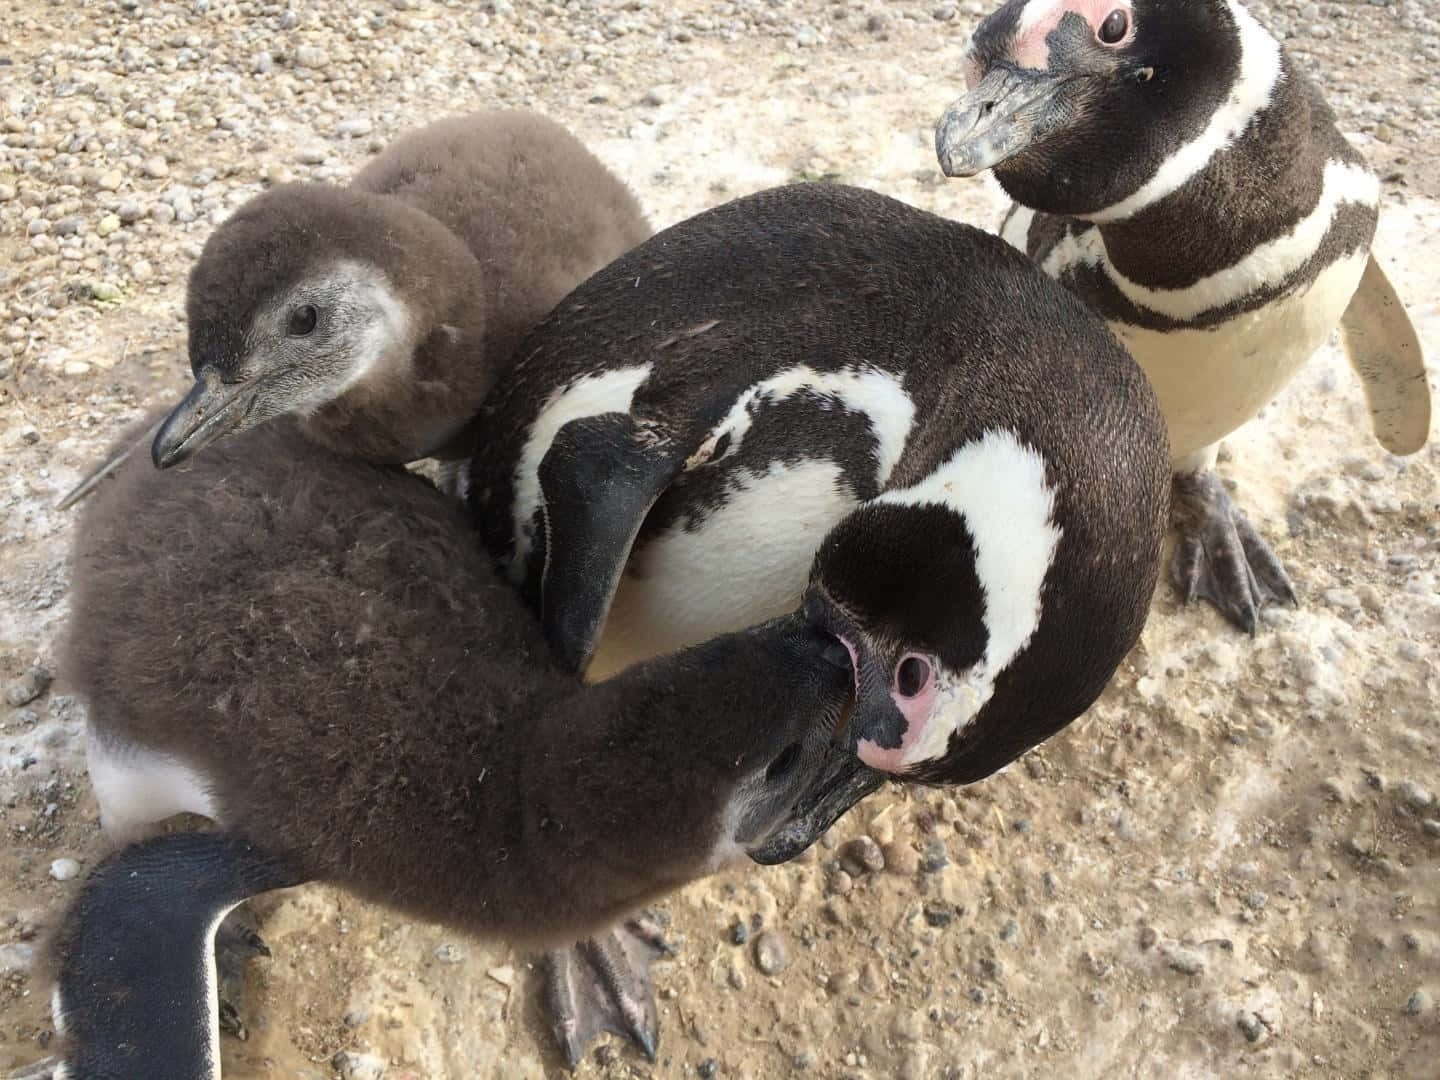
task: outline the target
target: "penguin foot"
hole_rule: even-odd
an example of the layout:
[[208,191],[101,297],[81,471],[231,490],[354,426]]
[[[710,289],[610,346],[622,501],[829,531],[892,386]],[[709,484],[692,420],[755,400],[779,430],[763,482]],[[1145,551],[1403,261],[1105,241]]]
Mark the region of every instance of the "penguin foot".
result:
[[645,914],[568,948],[547,953],[547,998],[558,1041],[571,1070],[576,1067],[592,1040],[603,1030],[634,1040],[652,1063],[655,1059],[659,1035],[659,1018],[649,971],[656,958],[673,952],[664,940],[662,926],[651,916]]
[[271,952],[262,939],[240,914],[241,909],[237,908],[228,914],[217,929],[215,939],[216,965],[219,1003],[218,1020],[221,1030],[241,1041],[248,1040],[248,1029],[243,1019],[242,1011],[244,1002],[244,971],[246,963],[255,956],[270,956]]
[[1269,600],[1298,603],[1294,588],[1277,557],[1231,500],[1217,476],[1207,469],[1175,476],[1173,518],[1180,534],[1172,568],[1173,581],[1187,604],[1199,597],[1211,602],[1230,622],[1253,636],[1257,627],[1259,612]]

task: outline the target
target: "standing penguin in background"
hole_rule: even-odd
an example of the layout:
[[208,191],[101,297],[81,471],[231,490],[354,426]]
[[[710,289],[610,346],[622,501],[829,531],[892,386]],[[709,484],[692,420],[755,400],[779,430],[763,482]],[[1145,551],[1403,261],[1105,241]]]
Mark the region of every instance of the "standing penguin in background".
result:
[[976,27],[964,61],[967,92],[947,109],[935,129],[938,160],[949,177],[972,176],[989,168],[1014,202],[1001,234],[1101,313],[1147,373],[1161,402],[1174,457],[1177,546],[1172,576],[1187,601],[1204,596],[1240,628],[1254,633],[1260,608],[1271,599],[1296,600],[1291,582],[1270,548],[1233,504],[1213,470],[1219,441],[1263,408],[1339,324],[1352,364],[1363,381],[1378,441],[1393,454],[1413,454],[1429,437],[1429,393],[1419,341],[1392,287],[1370,251],[1377,220],[1380,182],[1340,133],[1320,91],[1237,0],[1011,0]]
[[[760,858],[783,860],[803,837],[888,776],[941,784],[978,781],[1070,722],[1094,701],[1140,633],[1153,594],[1168,509],[1168,448],[1154,395],[1140,370],[1090,309],[996,237],[859,188],[806,183],[741,198],[666,229],[582,283],[519,347],[516,363],[486,400],[468,490],[483,540],[540,613],[550,642],[569,668],[600,679],[646,658],[799,609],[810,626],[843,642],[855,669],[854,769],[834,782]],[[562,1040],[574,1061],[595,1027],[622,1029],[651,1049],[656,1021],[639,947],[621,929],[551,958],[557,984],[592,988]]]
[[[188,350],[196,385],[157,429],[151,450],[156,466],[167,469],[214,442],[280,415],[294,415],[307,435],[335,451],[376,462],[403,463],[431,456],[453,464],[468,460],[473,444],[472,417],[519,340],[578,282],[651,234],[634,195],[568,131],[537,113],[505,109],[445,119],[401,136],[343,187],[319,182],[287,184],[263,193],[242,206],[212,233],[190,275],[187,293]],[[62,508],[82,496],[117,463],[113,459],[66,496]]]

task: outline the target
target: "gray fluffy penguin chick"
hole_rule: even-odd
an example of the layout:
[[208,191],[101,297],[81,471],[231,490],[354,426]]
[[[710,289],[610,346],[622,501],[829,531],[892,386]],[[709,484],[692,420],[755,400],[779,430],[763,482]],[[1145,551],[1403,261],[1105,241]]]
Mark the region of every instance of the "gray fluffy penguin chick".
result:
[[602,685],[586,686],[557,663],[518,594],[495,574],[461,508],[409,471],[343,457],[313,443],[285,419],[219,444],[169,475],[133,456],[87,507],[76,539],[71,616],[62,669],[89,706],[88,759],[106,830],[126,835],[183,810],[212,818],[217,830],[145,839],[104,860],[80,892],[56,938],[61,973],[54,1004],[67,1076],[218,1076],[214,936],[223,914],[252,894],[309,880],[325,880],[411,917],[522,943],[568,942],[625,916],[642,903],[764,846],[843,747],[853,679],[845,649],[790,617],[648,662]]
[[472,416],[521,337],[580,281],[650,235],[650,227],[630,190],[565,129],[535,112],[487,111],[442,120],[401,136],[343,187],[319,182],[282,185],[247,202],[212,233],[190,275],[186,306],[194,387],[162,424],[151,447],[156,466],[168,468],[216,441],[281,415],[294,415],[307,436],[338,452],[377,462],[404,463],[427,457],[464,459],[473,443]]

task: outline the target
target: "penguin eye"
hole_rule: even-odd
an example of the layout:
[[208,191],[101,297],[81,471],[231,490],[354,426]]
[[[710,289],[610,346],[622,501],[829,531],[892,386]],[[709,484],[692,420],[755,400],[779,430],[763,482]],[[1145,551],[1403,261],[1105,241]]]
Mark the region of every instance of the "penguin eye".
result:
[[287,331],[290,336],[297,337],[307,336],[315,329],[318,319],[318,310],[313,304],[303,304],[291,310]]
[[1117,45],[1125,36],[1129,27],[1129,18],[1127,12],[1123,9],[1118,8],[1111,11],[1101,24],[1097,32],[1098,41],[1107,45]]
[[929,683],[931,676],[931,667],[927,660],[917,655],[911,654],[901,660],[896,669],[896,689],[902,697],[913,698],[922,692]]

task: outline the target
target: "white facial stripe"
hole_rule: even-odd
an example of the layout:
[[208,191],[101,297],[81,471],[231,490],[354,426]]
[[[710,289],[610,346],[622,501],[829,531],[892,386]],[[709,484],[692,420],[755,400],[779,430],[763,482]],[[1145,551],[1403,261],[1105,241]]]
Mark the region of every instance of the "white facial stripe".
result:
[[915,411],[913,402],[895,374],[869,367],[847,368],[831,372],[818,372],[807,366],[801,365],[786,370],[752,386],[739,396],[724,420],[715,428],[694,458],[697,464],[706,460],[720,438],[727,434],[731,437],[730,453],[738,448],[752,425],[754,414],[760,406],[784,400],[798,393],[805,392],[836,399],[845,410],[863,414],[868,418],[876,443],[877,468],[876,483],[883,486],[904,450],[913,422]]
[[52,1023],[55,1029],[55,1033],[63,1038],[65,1034],[65,1011],[62,1000],[60,988],[57,984],[52,990],[51,1004]]
[[1112,264],[1096,229],[1059,243],[1045,259],[1043,269],[1053,277],[1066,267],[1081,263],[1100,265],[1124,295],[1136,305],[1182,322],[1239,300],[1265,284],[1280,281],[1303,266],[1319,250],[1338,210],[1345,204],[1379,205],[1379,181],[1375,174],[1361,166],[1333,160],[1325,166],[1320,198],[1312,211],[1287,232],[1256,247],[1235,264],[1181,289],[1152,289],[1126,279]]
[[1078,215],[1098,223],[1121,220],[1168,196],[1204,169],[1216,155],[1232,144],[1270,103],[1281,76],[1281,50],[1278,43],[1237,0],[1222,0],[1232,17],[1239,36],[1240,57],[1237,78],[1228,97],[1212,116],[1205,130],[1193,140],[1177,149],[1139,190],[1117,203],[1089,215]]
[[943,756],[951,733],[966,726],[993,694],[996,677],[1026,647],[1040,622],[1043,587],[1063,531],[1052,520],[1056,492],[1047,482],[1044,458],[1009,431],[993,429],[957,450],[950,459],[911,488],[883,493],[876,501],[911,506],[938,504],[961,515],[976,551],[976,570],[985,600],[985,624],[988,636],[985,657],[966,674],[938,670],[936,705],[921,735],[905,750],[903,765]]
[[636,390],[649,375],[652,366],[646,364],[583,376],[553,393],[532,424],[515,471],[513,517],[515,553],[508,569],[513,581],[523,579],[525,561],[532,545],[531,535],[532,519],[541,499],[538,471],[543,459],[561,428],[573,420],[615,412],[629,413]]

